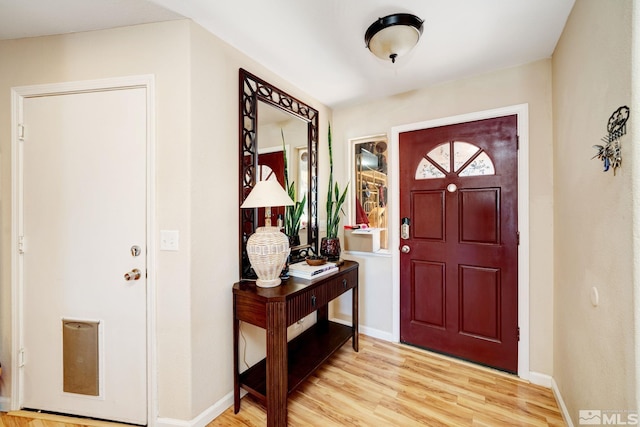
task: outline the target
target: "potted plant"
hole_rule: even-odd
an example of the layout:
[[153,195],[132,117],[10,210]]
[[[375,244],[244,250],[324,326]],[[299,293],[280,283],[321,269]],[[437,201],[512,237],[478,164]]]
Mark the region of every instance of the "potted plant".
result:
[[346,198],[348,184],[345,186],[344,191],[340,193],[339,184],[333,182],[333,171],[332,142],[331,127],[329,123],[328,137],[329,159],[329,164],[330,168],[328,190],[326,206],[327,220],[327,236],[321,240],[321,255],[326,256],[329,260],[334,261],[339,259],[341,250],[338,235],[340,216],[343,212],[342,207]]
[[285,142],[283,130],[281,129],[282,140],[283,142],[284,168],[285,189],[287,190],[288,194],[294,202],[294,205],[285,207],[284,229],[284,233],[288,236],[289,240],[290,246],[296,246],[300,245],[300,238],[299,234],[302,216],[306,202],[306,193],[300,202],[296,200],[296,196],[295,181],[289,183],[288,174],[288,166]]

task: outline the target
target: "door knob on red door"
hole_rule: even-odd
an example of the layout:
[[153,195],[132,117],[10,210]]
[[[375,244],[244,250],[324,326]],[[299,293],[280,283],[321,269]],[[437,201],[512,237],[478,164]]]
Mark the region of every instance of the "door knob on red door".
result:
[[126,281],[139,280],[141,276],[141,271],[138,269],[134,269],[124,274],[124,277]]
[[409,253],[411,249],[410,248],[408,245],[404,245],[401,247],[401,251],[404,253]]

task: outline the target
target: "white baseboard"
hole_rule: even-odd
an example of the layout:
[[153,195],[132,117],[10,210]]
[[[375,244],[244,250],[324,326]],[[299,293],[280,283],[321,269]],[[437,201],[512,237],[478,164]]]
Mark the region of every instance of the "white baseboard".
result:
[[233,405],[233,391],[232,391],[194,418],[188,421],[168,418],[157,418],[155,422],[155,427],[204,427],[220,415],[226,410]]
[[552,388],[553,378],[549,375],[530,371],[528,380],[533,384],[548,388]]
[[393,335],[392,333],[387,332],[376,329],[363,326],[360,326],[359,329],[361,333],[368,336],[390,342],[394,342]]
[[11,410],[11,399],[8,397],[2,397],[4,396],[0,397],[0,412],[10,412]]
[[561,412],[564,420],[568,427],[574,427],[574,425],[568,411],[555,380],[552,377],[552,389]]
[[[394,342],[392,333],[387,332],[372,328],[367,327],[365,326],[359,325],[359,332],[365,335],[375,338],[391,342]],[[349,321],[337,318],[331,318],[330,320],[337,323],[349,326],[353,324]]]

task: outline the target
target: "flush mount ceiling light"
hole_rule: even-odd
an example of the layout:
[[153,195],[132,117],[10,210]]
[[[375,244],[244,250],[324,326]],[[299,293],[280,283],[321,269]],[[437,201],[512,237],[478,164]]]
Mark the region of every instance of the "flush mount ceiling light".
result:
[[386,60],[390,59],[394,64],[397,57],[401,56],[409,52],[417,43],[422,33],[424,21],[412,14],[401,13],[397,13],[380,18],[370,25],[365,34],[365,40],[367,48],[376,56],[381,59]]

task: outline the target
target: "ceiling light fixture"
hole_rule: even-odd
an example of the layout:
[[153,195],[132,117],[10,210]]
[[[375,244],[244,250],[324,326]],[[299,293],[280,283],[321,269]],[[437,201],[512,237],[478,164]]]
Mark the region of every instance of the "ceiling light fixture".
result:
[[392,63],[395,63],[397,57],[401,56],[409,52],[417,43],[423,31],[423,20],[414,15],[405,13],[397,13],[380,18],[370,25],[365,34],[366,47],[377,57],[384,60],[391,59]]

